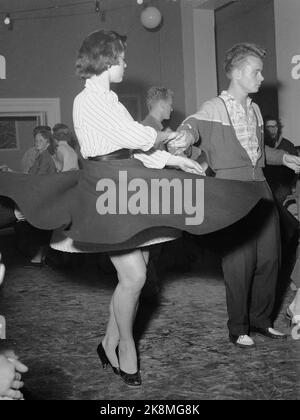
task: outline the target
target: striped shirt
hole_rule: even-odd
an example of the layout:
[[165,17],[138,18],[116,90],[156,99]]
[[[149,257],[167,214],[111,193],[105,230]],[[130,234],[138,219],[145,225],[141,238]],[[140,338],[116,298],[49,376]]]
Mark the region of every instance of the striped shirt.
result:
[[146,127],[135,121],[123,105],[119,102],[118,97],[114,92],[104,87],[95,75],[86,81],[85,89],[74,99],[73,116],[74,128],[80,145],[82,156],[86,158],[100,155],[104,155],[118,150],[124,148],[135,150],[134,157],[140,160],[147,167],[160,169],[165,166],[171,155],[167,151],[155,150],[152,149],[157,136],[157,131],[150,127]]
[[230,118],[238,139],[241,145],[246,151],[251,160],[254,167],[259,158],[261,153],[259,149],[259,143],[256,132],[257,123],[257,119],[253,108],[252,101],[248,96],[247,101],[247,113],[242,105],[235,100],[235,98],[226,91],[222,91],[220,96],[224,101],[226,105]]

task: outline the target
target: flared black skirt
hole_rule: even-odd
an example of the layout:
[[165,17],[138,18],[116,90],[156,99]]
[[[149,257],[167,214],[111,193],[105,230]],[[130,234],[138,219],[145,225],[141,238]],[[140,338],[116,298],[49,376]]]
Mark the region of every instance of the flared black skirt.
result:
[[158,170],[145,168],[137,159],[124,159],[104,162],[86,161],[82,170],[50,175],[38,176],[13,173],[0,173],[0,195],[12,199],[18,206],[28,222],[38,228],[51,230],[64,227],[64,234],[79,243],[92,243],[103,245],[103,251],[129,249],[137,247],[143,242],[158,235],[166,235],[169,228],[201,235],[216,231],[231,225],[248,214],[261,198],[261,194],[256,182],[244,182],[203,177],[173,169]]

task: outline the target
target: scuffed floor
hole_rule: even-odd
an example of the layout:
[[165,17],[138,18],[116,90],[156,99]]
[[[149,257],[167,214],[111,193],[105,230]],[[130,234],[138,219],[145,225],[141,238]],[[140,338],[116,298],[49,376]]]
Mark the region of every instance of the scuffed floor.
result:
[[292,292],[288,289],[275,325],[290,335],[286,342],[272,341],[259,336],[255,338],[257,345],[255,350],[238,349],[229,343],[226,324],[225,291],[220,272],[219,262],[209,259],[209,254],[201,253],[189,272],[180,275],[167,269],[162,282],[161,302],[143,303],[138,314],[137,333],[143,384],[139,389],[128,388],[110,369],[103,372],[95,351],[105,328],[108,304],[116,281],[114,274],[104,275],[95,264],[95,255],[73,269],[63,270],[46,266],[42,268],[24,268],[24,260],[14,250],[14,238],[2,236],[0,243],[2,252],[7,265],[7,275],[0,293],[0,313],[6,316],[8,337],[13,343],[22,360],[31,368],[25,379],[28,396],[34,399],[93,400],[161,399],[166,400],[208,400],[300,399],[300,340],[292,339],[284,314],[287,302],[292,298]]

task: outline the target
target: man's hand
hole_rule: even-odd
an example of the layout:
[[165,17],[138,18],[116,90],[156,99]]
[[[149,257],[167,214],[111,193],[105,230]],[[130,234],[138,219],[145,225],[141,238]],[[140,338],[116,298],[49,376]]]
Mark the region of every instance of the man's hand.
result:
[[284,154],[283,157],[283,165],[284,165],[291,169],[296,173],[300,173],[300,157],[292,155],[286,154]]

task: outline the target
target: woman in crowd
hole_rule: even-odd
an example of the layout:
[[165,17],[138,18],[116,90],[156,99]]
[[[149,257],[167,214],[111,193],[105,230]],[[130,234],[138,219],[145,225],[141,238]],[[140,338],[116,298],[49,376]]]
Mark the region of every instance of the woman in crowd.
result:
[[[25,219],[16,224],[15,227],[18,239],[18,244],[22,252],[30,255],[30,260],[29,265],[38,267],[43,264],[46,253],[46,249],[49,243],[51,235],[51,232],[46,230],[38,229],[30,224]],[[35,156],[31,165],[28,170],[28,173],[32,175],[50,175],[56,173],[56,167],[53,159],[56,149],[55,141],[50,131],[42,126],[34,130],[34,142]]]
[[42,175],[47,175],[51,174],[56,173],[56,168],[53,159],[56,149],[56,145],[52,135],[49,131],[45,130],[37,131],[34,138],[35,146],[37,153],[35,160],[28,172],[29,174]]

